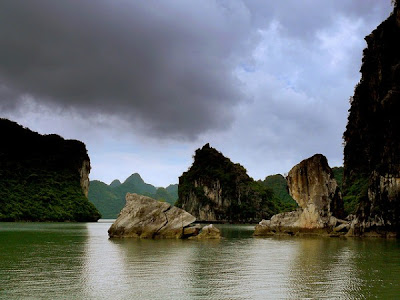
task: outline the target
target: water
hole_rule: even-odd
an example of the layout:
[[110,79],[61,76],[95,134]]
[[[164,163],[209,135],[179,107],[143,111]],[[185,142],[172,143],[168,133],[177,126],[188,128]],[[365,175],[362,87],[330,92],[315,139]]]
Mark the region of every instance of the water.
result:
[[227,225],[217,225],[225,237],[222,241],[143,240],[127,239],[109,240],[107,234],[110,223],[0,223],[0,299],[217,299],[374,299],[400,299],[400,242],[396,240],[368,239],[308,238],[252,238],[253,226]]

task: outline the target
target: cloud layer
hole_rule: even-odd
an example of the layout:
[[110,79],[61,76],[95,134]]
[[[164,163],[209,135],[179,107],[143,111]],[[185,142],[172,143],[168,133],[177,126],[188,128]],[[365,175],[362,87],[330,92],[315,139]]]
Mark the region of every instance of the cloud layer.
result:
[[242,53],[246,53],[246,42],[251,36],[248,11],[241,5],[208,1],[187,2],[165,1],[161,2],[145,1],[79,1],[51,0],[23,1],[5,0],[0,3],[0,96],[2,109],[14,109],[23,98],[29,97],[35,101],[91,115],[97,113],[118,115],[134,124],[141,124],[154,135],[190,138],[210,129],[227,128],[233,117],[230,108],[245,98],[240,89],[240,84],[232,72]]
[[[93,161],[93,178],[109,181],[117,177],[123,179],[133,172],[145,173],[150,183],[161,185],[171,183],[171,178],[177,178],[189,165],[194,150],[207,142],[247,168],[251,176],[260,179],[271,173],[284,173],[301,160],[317,152],[325,154],[334,166],[342,163],[341,137],[346,124],[348,101],[359,78],[362,50],[366,46],[363,38],[388,16],[391,10],[390,1],[360,0],[315,1],[311,0],[266,1],[262,0],[234,1],[223,0],[171,1],[85,0],[77,1],[57,0],[1,0],[0,5],[0,109],[3,115],[43,133],[55,133],[85,141]],[[117,157],[124,157],[122,164]]]

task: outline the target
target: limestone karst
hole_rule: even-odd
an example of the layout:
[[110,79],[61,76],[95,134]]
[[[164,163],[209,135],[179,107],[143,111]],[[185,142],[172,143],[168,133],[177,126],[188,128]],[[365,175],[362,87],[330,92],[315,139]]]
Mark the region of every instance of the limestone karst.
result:
[[[290,194],[300,207],[297,210],[275,215],[269,220],[263,220],[256,226],[255,235],[257,236],[279,234],[288,234],[292,235],[300,233],[330,233],[338,230],[336,227],[347,222],[340,219],[343,217],[343,204],[340,191],[331,169],[328,164],[326,157],[320,154],[317,154],[305,160],[304,160],[291,169],[287,177],[288,185]],[[339,231],[347,229],[342,226]]]
[[202,229],[201,225],[197,224],[192,224],[197,220],[194,216],[179,208],[172,206],[168,203],[159,201],[146,196],[135,194],[127,193],[126,198],[126,205],[121,211],[117,219],[111,226],[108,231],[110,238],[142,238],[146,239],[169,238],[173,238],[177,239],[194,237],[198,235],[202,238],[219,238],[218,233],[218,228],[206,226]]
[[400,220],[400,81],[400,16],[399,1],[397,0],[392,14],[369,35],[365,38],[368,47],[364,50],[361,71],[362,78],[355,89],[354,95],[351,99],[351,107],[349,111],[348,122],[344,136],[345,145],[344,152],[344,199],[349,202],[353,202],[358,206],[352,225],[351,233],[355,235],[372,235],[385,236],[386,234],[393,235],[399,232]]

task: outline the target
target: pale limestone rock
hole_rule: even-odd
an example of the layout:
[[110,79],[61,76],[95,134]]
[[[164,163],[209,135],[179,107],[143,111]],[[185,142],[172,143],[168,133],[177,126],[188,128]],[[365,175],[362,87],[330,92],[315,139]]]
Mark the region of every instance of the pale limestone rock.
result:
[[83,192],[86,197],[88,197],[89,185],[89,175],[91,167],[90,165],[90,161],[88,160],[83,160],[82,165],[82,167],[78,170],[80,175],[80,184]]
[[202,228],[200,224],[196,224],[184,228],[183,235],[184,239],[186,237],[194,236],[198,235],[201,229]]
[[343,205],[340,191],[325,157],[321,154],[317,154],[312,157],[303,161],[291,169],[287,177],[290,196],[301,206],[298,210],[291,212],[278,214],[274,216],[268,221],[263,220],[255,227],[255,235],[259,236],[284,233],[288,234],[307,233],[328,233],[332,231],[338,223],[347,225],[340,227],[339,232],[349,227],[349,223],[338,218],[342,216],[343,210]]
[[108,232],[110,237],[127,237],[150,238],[182,238],[186,227],[195,221],[195,217],[183,210],[167,203],[158,201],[149,197],[136,194],[127,193],[126,198],[126,205],[121,211],[116,221],[113,223]]
[[204,226],[201,231],[197,236],[192,237],[190,238],[203,239],[221,239],[220,230],[217,228],[212,224],[206,226],[205,226]]

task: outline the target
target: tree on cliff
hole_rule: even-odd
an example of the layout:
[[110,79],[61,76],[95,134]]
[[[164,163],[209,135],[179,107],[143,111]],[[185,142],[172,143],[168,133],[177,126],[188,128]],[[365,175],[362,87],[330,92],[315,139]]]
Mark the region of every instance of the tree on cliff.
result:
[[66,140],[56,135],[41,135],[6,119],[0,119],[0,127],[3,142],[0,147],[0,221],[95,221],[100,218],[100,214],[92,203],[86,198],[87,186],[83,182],[82,174],[90,172],[90,162],[85,146],[82,142],[71,140]]
[[270,217],[279,211],[277,204],[273,202],[273,192],[262,184],[254,181],[247,173],[245,168],[239,164],[234,163],[224,156],[220,152],[206,144],[202,148],[195,151],[194,162],[188,171],[183,173],[179,179],[178,194],[179,197],[176,205],[186,210],[200,220],[211,221],[253,222]]

